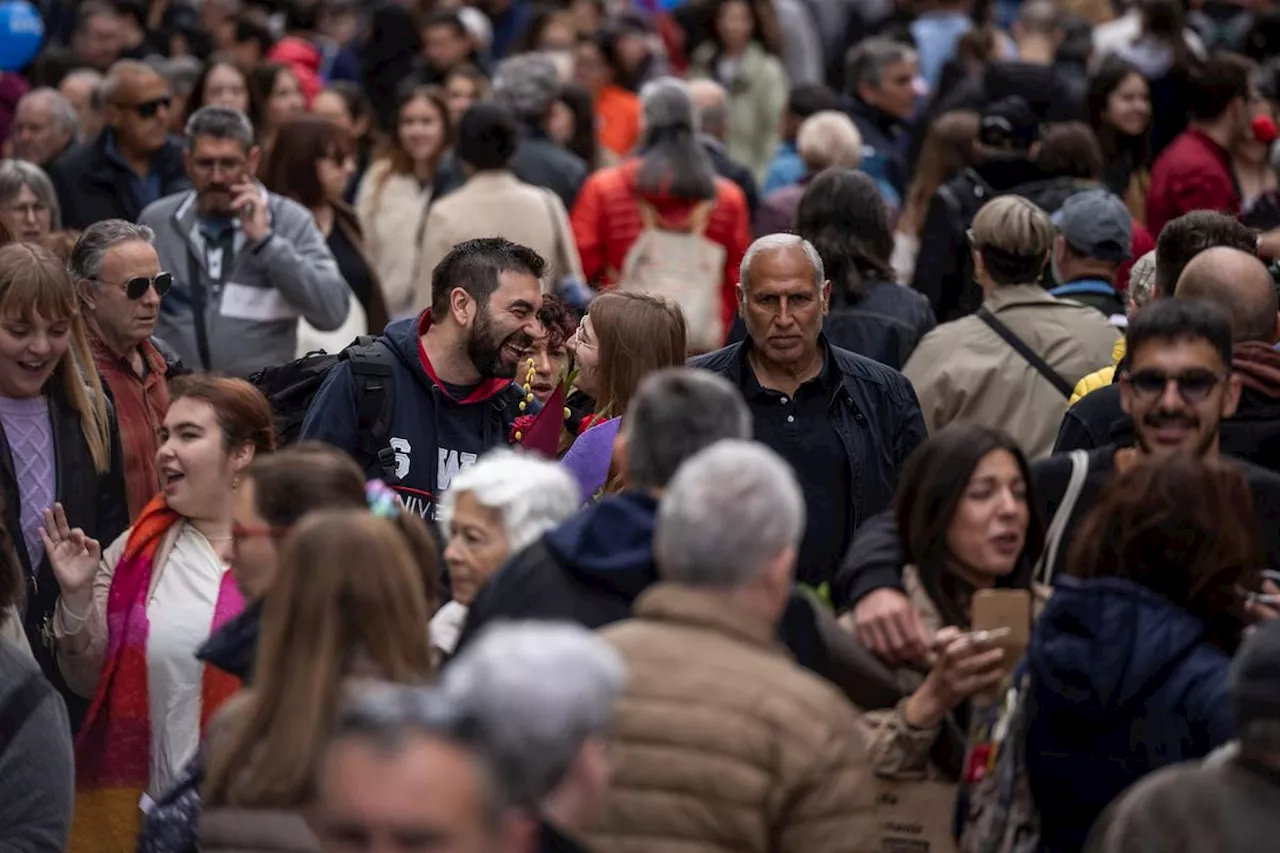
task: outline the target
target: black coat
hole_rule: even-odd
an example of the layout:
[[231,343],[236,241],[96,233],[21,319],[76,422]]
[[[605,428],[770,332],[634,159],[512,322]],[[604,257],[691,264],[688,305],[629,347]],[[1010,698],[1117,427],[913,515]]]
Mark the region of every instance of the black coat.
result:
[[906,157],[911,127],[905,122],[855,97],[851,97],[846,101],[845,110],[858,129],[864,148],[870,148],[880,160],[880,172],[902,199],[906,198],[910,173]]
[[933,310],[924,296],[910,289],[891,282],[880,281],[871,283],[859,299],[851,301],[833,285],[830,312],[824,322],[824,333],[834,345],[867,357],[896,370],[900,370],[923,336],[937,325]]
[[[111,462],[109,470],[101,475],[96,473],[79,417],[61,390],[60,381],[55,373],[46,391],[55,448],[56,482],[56,500],[62,503],[70,526],[81,528],[105,548],[128,527],[121,443],[113,409],[109,409],[111,420]],[[33,566],[22,537],[21,516],[22,503],[13,458],[7,438],[0,426],[0,486],[4,501],[4,521],[27,580],[24,628],[36,659],[47,677],[66,699],[73,730],[77,728],[89,703],[69,690],[62,677],[50,641],[45,641],[44,632],[59,599],[59,586],[46,556],[37,566]]]
[[[841,387],[834,396],[828,412],[845,452],[852,488],[848,517],[851,531],[856,530],[863,521],[891,506],[899,473],[905,461],[926,436],[926,428],[914,389],[902,374],[871,359],[830,344],[824,337],[823,345],[830,347],[842,377]],[[746,361],[748,340],[690,360],[689,366],[707,370],[725,377],[737,388],[741,387]]]
[[[64,228],[82,230],[95,222],[115,218],[136,223],[145,206],[133,188],[133,175],[126,167],[110,158],[107,153],[107,144],[112,132],[108,127],[95,138],[74,147],[55,161],[48,170],[57,193]],[[181,141],[171,137],[153,160],[160,177],[160,198],[191,189],[192,184],[185,170]]]

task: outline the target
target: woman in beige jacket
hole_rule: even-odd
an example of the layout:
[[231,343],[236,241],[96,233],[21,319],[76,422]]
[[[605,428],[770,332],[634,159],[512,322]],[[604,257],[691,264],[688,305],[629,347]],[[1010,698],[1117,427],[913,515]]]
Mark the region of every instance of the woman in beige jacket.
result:
[[431,198],[437,168],[451,141],[452,126],[445,94],[439,87],[419,86],[408,90],[400,101],[386,151],[369,166],[358,187],[355,206],[363,231],[365,248],[374,265],[388,312],[392,320],[410,316],[423,306],[415,303],[414,284],[420,249],[420,237]]
[[971,697],[994,690],[1012,664],[1001,648],[970,635],[971,601],[978,590],[996,588],[1029,589],[1033,566],[1044,540],[1042,524],[1029,498],[1030,480],[1027,460],[1014,441],[1002,432],[973,424],[956,424],[931,437],[910,459],[899,484],[896,513],[906,553],[913,564],[904,568],[904,582],[929,636],[936,637],[928,658],[901,664],[896,673],[906,696],[895,708],[866,715],[873,728],[871,757],[877,777],[900,782],[927,781],[958,782],[963,758]]

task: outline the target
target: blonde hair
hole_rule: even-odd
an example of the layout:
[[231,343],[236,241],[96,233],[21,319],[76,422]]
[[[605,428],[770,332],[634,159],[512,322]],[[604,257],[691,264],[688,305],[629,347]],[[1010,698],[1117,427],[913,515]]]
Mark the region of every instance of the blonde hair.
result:
[[833,110],[825,110],[816,113],[805,119],[797,131],[796,150],[809,172],[818,172],[828,168],[839,166],[853,168],[860,166],[862,159],[862,138],[855,124],[844,113]]
[[214,738],[209,744],[208,773],[202,793],[205,806],[227,805],[256,808],[298,808],[311,800],[315,766],[331,735],[341,700],[344,680],[358,671],[398,683],[423,684],[432,677],[432,657],[427,627],[430,614],[423,573],[396,524],[359,509],[318,511],[305,516],[284,539],[277,579],[265,596],[261,635],[255,664],[255,688],[228,710],[225,739]]
[[69,323],[70,345],[55,369],[53,378],[62,383],[62,391],[71,406],[79,415],[82,433],[89,449],[95,471],[101,475],[109,470],[111,462],[111,426],[106,397],[87,338],[85,326],[74,284],[63,262],[50,250],[32,243],[11,243],[0,248],[0,316],[29,320],[35,313],[50,323],[65,321]]
[[980,209],[973,220],[972,229],[975,244],[983,248],[994,248],[1017,256],[1042,255],[1050,250],[1055,234],[1051,219],[1035,204],[1022,196],[1008,195],[991,200]]

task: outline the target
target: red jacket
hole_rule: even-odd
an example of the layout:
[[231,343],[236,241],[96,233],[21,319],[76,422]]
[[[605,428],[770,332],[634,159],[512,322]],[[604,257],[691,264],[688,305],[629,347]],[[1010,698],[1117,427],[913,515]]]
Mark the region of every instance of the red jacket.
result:
[[163,355],[148,339],[138,346],[148,368],[146,379],[139,376],[129,361],[115,354],[94,334],[89,338],[96,365],[112,396],[122,445],[128,516],[131,522],[136,519],[140,511],[161,489],[154,459],[161,444],[159,435],[170,401],[166,376],[168,368]]
[[[571,214],[571,223],[587,281],[607,288],[622,268],[628,251],[643,231],[635,180],[641,161],[634,159],[619,166],[598,171],[590,175],[578,195]],[[732,326],[737,304],[735,291],[740,263],[750,242],[750,225],[745,196],[737,185],[725,179],[716,177],[717,198],[704,237],[726,248],[722,294],[723,318],[726,332]],[[696,205],[695,201],[667,196],[647,196],[646,200],[655,208],[665,224],[675,227],[683,226]]]
[[1157,159],[1151,172],[1147,217],[1147,226],[1152,234],[1157,236],[1168,221],[1195,210],[1214,210],[1238,217],[1242,201],[1228,152],[1198,128],[1190,127],[1175,138]]

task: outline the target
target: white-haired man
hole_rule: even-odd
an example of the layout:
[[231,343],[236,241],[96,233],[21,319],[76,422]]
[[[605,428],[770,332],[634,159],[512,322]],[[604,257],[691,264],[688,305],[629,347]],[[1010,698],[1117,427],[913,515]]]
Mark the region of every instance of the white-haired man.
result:
[[13,142],[13,157],[44,168],[68,150],[80,137],[80,121],[75,107],[57,90],[45,87],[28,91],[18,102],[14,117]]
[[798,580],[817,586],[831,579],[858,525],[890,506],[901,466],[926,434],[915,392],[902,374],[872,360],[832,345],[822,332],[832,290],[821,258],[811,243],[793,234],[772,234],[756,240],[743,256],[738,285],[739,310],[747,329],[748,339],[693,360],[690,365],[721,374],[739,389],[751,411],[755,437],[791,463],[803,487],[810,519],[801,549]]
[[500,623],[485,631],[466,651],[450,663],[444,674],[443,688],[462,710],[479,720],[480,736],[499,768],[514,806],[525,810],[539,824],[540,850],[586,851],[580,840],[600,817],[612,766],[608,744],[615,703],[625,683],[625,667],[617,651],[597,635],[575,624],[534,621]]
[[644,840],[660,839],[671,848],[826,852],[879,850],[867,740],[854,708],[828,683],[800,668],[774,640],[775,629],[788,603],[805,522],[805,501],[789,465],[773,451],[752,442],[722,441],[697,454],[681,468],[662,497],[654,543],[661,581],[639,596],[632,617],[601,632],[622,655],[629,677],[614,714],[615,769],[604,817],[592,839],[594,848],[603,852],[645,849]]

